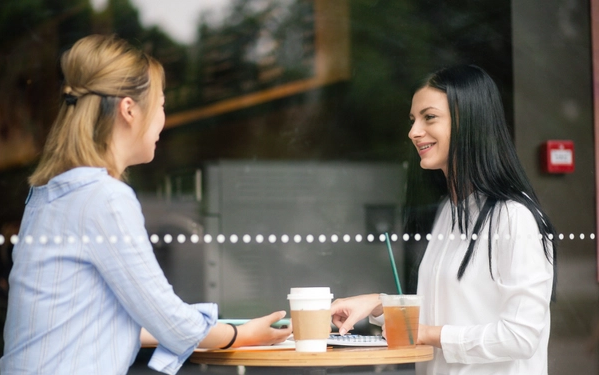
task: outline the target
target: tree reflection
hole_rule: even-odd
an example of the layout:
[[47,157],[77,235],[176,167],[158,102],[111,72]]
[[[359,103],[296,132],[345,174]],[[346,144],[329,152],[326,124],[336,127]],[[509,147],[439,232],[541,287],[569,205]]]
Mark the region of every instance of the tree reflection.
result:
[[[407,143],[408,117],[413,81],[444,65],[469,62],[479,64],[494,77],[503,93],[509,121],[512,116],[511,17],[510,0],[479,2],[463,0],[441,3],[431,0],[376,1],[372,0],[347,0],[350,8],[351,79],[193,122],[163,131],[153,165],[132,168],[132,182],[137,190],[154,190],[171,171],[200,167],[204,161],[219,159],[403,161],[411,148]],[[0,8],[0,138],[0,226],[5,231],[20,221],[27,189],[26,178],[35,162],[56,113],[61,79],[58,63],[60,54],[78,39],[91,33],[115,33],[146,50],[163,63],[167,77],[167,115],[313,76],[314,74],[315,42],[314,13],[316,0],[231,0],[229,10],[221,24],[210,24],[205,16],[198,21],[196,42],[189,45],[178,44],[161,27],[141,25],[139,10],[128,0],[109,0],[105,9],[96,12],[87,0],[3,0]]]
[[[164,64],[167,76],[167,112],[171,113],[311,76],[314,72],[314,2],[307,0],[231,1],[227,15],[221,24],[209,24],[204,16],[199,22],[197,43],[182,46],[157,26],[143,27],[138,10],[129,0],[109,0],[104,10],[95,12],[87,0],[6,0],[0,7],[0,28],[3,36],[0,40],[0,87],[11,94],[0,98],[0,161],[0,168],[31,163],[42,145],[56,109],[57,91],[61,84],[57,64],[60,53],[77,39],[90,33],[116,33],[153,54]],[[313,134],[324,140],[309,146],[322,148],[320,152],[304,149],[306,156],[324,155],[328,158],[390,160],[405,160],[402,144],[405,138],[411,86],[415,78],[444,65],[471,62],[481,65],[497,79],[503,91],[509,115],[511,115],[510,1],[493,1],[494,5],[465,1],[439,4],[429,1],[384,2],[361,0],[350,0],[352,78],[334,90],[323,90],[317,97],[324,102],[332,99],[337,107],[332,109],[311,105],[310,110],[336,112],[332,121]],[[301,158],[301,154],[269,153],[270,157]],[[302,98],[289,98],[286,103],[311,100],[315,93],[308,93]],[[213,150],[209,157],[227,157],[227,151]],[[285,101],[261,107],[268,113],[275,106],[286,105]],[[259,157],[249,147],[245,157]],[[230,116],[224,116],[219,122],[229,122]]]

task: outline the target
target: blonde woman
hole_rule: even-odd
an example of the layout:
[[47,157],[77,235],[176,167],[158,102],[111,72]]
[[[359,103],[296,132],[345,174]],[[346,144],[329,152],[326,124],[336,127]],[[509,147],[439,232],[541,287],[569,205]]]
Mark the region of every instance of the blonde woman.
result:
[[9,303],[4,335],[5,349],[0,365],[1,374],[126,374],[139,349],[141,326],[148,330],[142,336],[160,342],[148,366],[165,373],[174,374],[196,347],[215,348],[248,345],[266,345],[282,341],[291,333],[291,329],[273,329],[269,325],[285,316],[284,310],[253,320],[239,327],[217,323],[217,307],[213,304],[186,304],[174,294],[155,258],[145,228],[140,205],[132,189],[121,180],[127,166],[151,162],[164,122],[164,74],[162,66],[154,59],[115,36],[92,35],[80,40],[61,57],[61,65],[65,80],[61,105],[46,144],[38,167],[30,178],[31,189],[21,226],[18,243],[13,250],[14,263],[9,280]]

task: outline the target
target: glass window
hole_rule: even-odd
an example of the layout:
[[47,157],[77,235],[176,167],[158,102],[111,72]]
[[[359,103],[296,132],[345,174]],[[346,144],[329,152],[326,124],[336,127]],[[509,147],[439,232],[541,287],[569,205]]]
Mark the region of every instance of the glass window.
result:
[[[67,1],[5,0],[0,7],[0,126],[0,289],[6,293],[13,237],[17,234],[28,190],[27,176],[32,172],[56,113],[62,79],[57,62],[61,53],[81,37],[91,33],[115,33],[158,58],[166,72],[166,124],[151,163],[130,168],[128,181],[141,201],[156,256],[177,293],[187,302],[210,301],[219,302],[223,316],[241,318],[287,308],[286,294],[291,286],[329,285],[336,297],[375,291],[392,293],[395,287],[383,234],[389,233],[402,281],[408,291],[415,292],[416,268],[427,241],[403,236],[402,219],[408,154],[412,146],[408,136],[412,89],[425,75],[442,67],[466,62],[481,66],[494,78],[500,90],[512,136],[525,169],[560,234],[564,272],[584,272],[589,291],[595,289],[595,174],[592,106],[590,13],[583,1],[570,1],[563,6],[535,0],[454,1],[298,0],[227,0],[213,1],[83,0]],[[554,175],[543,172],[539,152],[545,140],[573,140],[575,173]],[[570,319],[558,299],[556,305],[556,336],[583,335],[591,329],[596,302],[587,291],[575,298],[581,318],[577,328],[563,328]],[[568,301],[569,273],[559,294]],[[578,269],[580,258],[593,265]]]

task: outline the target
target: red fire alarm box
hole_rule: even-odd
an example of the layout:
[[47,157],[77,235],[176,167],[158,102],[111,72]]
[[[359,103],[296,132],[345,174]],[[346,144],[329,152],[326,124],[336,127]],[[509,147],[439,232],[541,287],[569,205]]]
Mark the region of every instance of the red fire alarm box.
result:
[[554,173],[558,174],[567,173],[572,173],[574,170],[574,145],[573,141],[567,140],[548,140],[541,145],[541,166],[543,171],[547,173]]

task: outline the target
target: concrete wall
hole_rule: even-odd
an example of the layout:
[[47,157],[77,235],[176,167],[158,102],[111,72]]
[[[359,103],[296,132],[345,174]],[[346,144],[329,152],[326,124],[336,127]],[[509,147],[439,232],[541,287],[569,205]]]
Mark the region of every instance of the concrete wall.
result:
[[[593,350],[589,345],[598,341],[589,333],[596,327],[599,310],[597,305],[596,256],[596,241],[590,238],[596,227],[595,196],[594,134],[593,127],[590,14],[589,2],[584,0],[513,0],[512,5],[514,77],[514,98],[515,140],[518,153],[543,205],[557,229],[565,237],[560,242],[558,257],[558,277],[557,300],[552,307],[552,334],[550,344],[550,374],[576,373],[598,374],[597,348]],[[562,139],[575,141],[575,173],[563,175],[543,175],[539,166],[539,145],[548,139]]]

